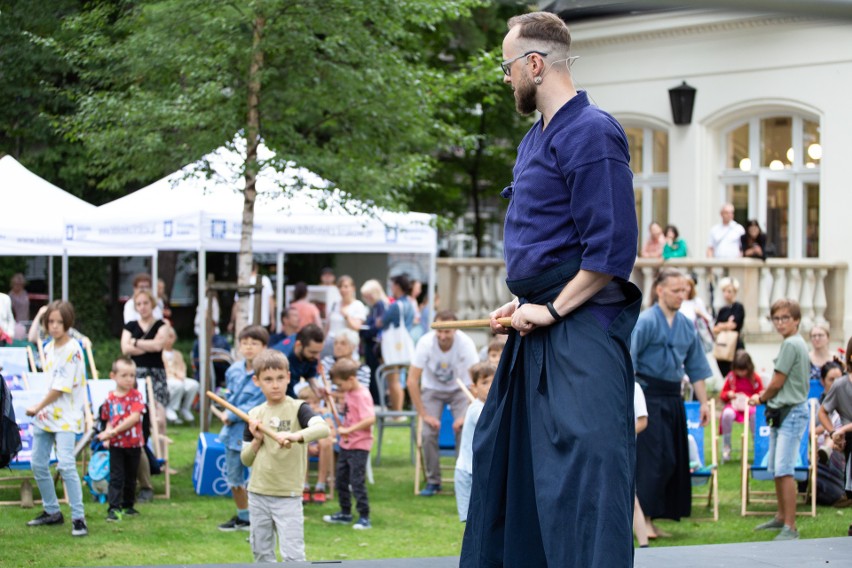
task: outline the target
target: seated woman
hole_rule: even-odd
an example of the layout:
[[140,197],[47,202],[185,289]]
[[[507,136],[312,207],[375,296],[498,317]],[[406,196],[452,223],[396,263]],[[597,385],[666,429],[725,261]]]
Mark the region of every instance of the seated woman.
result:
[[682,258],[687,256],[688,252],[687,245],[684,239],[680,238],[678,229],[673,225],[668,225],[665,229],[665,237],[666,241],[663,248],[662,257],[664,261],[672,258]]
[[663,250],[666,243],[666,238],[660,225],[653,221],[649,226],[649,234],[647,236],[640,252],[640,256],[643,258],[662,258]]
[[841,363],[839,357],[833,356],[829,350],[830,334],[827,325],[814,324],[809,333],[812,348],[809,353],[810,367],[810,380],[821,380],[821,370],[825,364],[834,361]]
[[[725,382],[720,394],[721,400],[725,405],[722,411],[720,423],[720,430],[723,436],[723,449],[722,462],[730,461],[731,451],[731,433],[734,420],[742,424],[746,408],[750,413],[751,418],[755,412],[755,407],[748,407],[748,399],[754,394],[760,394],[764,389],[761,378],[755,371],[753,362],[749,354],[744,350],[737,350],[732,365],[732,370],[725,378]],[[750,419],[749,424],[753,434],[754,428],[754,420]]]
[[[333,354],[322,358],[319,369],[327,385],[331,386],[331,381],[329,373],[331,368],[337,360],[350,358],[360,364],[360,358],[358,354],[358,349],[360,341],[359,336],[354,330],[345,329],[338,332],[333,341]],[[360,384],[366,388],[369,388],[371,375],[368,365],[360,365],[356,376]]]
[[163,362],[166,372],[169,395],[169,401],[166,411],[166,418],[169,423],[180,424],[184,421],[192,422],[194,417],[190,409],[199,390],[199,382],[192,378],[187,377],[187,367],[182,353],[174,348],[177,336],[173,327],[167,327],[162,354]]
[[[745,319],[745,311],[743,305],[735,300],[739,289],[739,283],[736,278],[725,277],[719,281],[719,287],[722,291],[726,305],[719,310],[713,330],[714,335],[718,334],[722,331],[735,331],[738,333],[736,346],[737,350],[744,349],[744,344],[742,335],[742,331]],[[731,361],[717,360],[720,371],[723,377],[727,376],[731,369]]]
[[741,245],[743,257],[762,260],[766,260],[767,256],[766,234],[762,230],[757,220],[753,219],[749,220],[745,228],[745,232],[741,237]]

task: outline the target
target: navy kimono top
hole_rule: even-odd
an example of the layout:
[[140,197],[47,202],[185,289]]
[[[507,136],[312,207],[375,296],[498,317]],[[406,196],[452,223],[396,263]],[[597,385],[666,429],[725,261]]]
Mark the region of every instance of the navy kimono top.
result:
[[655,305],[644,311],[639,317],[631,337],[631,354],[636,375],[679,383],[686,374],[692,383],[712,377],[712,373],[693,323],[681,313],[677,312],[670,327],[659,305]]
[[590,105],[585,91],[580,91],[553,116],[546,129],[542,130],[542,120],[537,121],[519,145],[512,185],[503,190],[502,196],[510,199],[505,221],[504,250],[508,280],[516,280],[538,275],[549,268],[579,257],[581,269],[607,274],[626,280],[630,277],[637,251],[638,230],[627,140],[622,128],[611,115]]

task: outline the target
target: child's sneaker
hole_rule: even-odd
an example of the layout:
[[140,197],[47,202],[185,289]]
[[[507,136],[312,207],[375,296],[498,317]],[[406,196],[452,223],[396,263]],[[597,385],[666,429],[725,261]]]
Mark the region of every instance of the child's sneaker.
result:
[[121,520],[122,516],[121,512],[117,509],[110,508],[107,515],[106,520],[108,522],[117,522]]
[[310,490],[305,489],[307,490],[303,490],[302,500],[302,504],[305,505],[310,504],[312,495],[310,491]]
[[314,503],[322,505],[322,504],[326,503],[327,499],[326,495],[324,491],[319,491],[312,494],[312,500]]
[[238,516],[234,516],[228,521],[218,526],[218,530],[225,532],[233,532],[239,530],[250,530],[250,521],[241,520]]
[[128,508],[123,509],[123,515],[126,516],[136,516],[140,515],[140,513],[132,507]]
[[87,525],[84,519],[74,519],[72,522],[72,530],[71,532],[72,536],[77,537],[88,536],[88,530]]
[[353,526],[352,528],[356,530],[367,530],[372,528],[369,519],[362,516]]
[[342,512],[339,512],[332,515],[327,515],[323,516],[323,521],[328,523],[335,524],[348,524],[352,523],[353,518],[351,514],[346,514]]
[[31,521],[27,522],[27,526],[34,526],[57,525],[64,523],[64,518],[61,512],[57,512],[52,514],[43,511],[40,515]]

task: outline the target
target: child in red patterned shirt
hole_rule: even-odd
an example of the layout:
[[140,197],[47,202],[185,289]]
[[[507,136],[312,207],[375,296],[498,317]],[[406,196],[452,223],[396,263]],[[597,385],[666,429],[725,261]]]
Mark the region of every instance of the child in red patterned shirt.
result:
[[109,413],[106,429],[97,436],[109,450],[110,458],[110,477],[108,493],[109,508],[106,520],[111,522],[120,521],[123,515],[139,515],[138,511],[134,510],[136,477],[144,441],[142,427],[142,414],[146,408],[141,394],[136,388],[136,365],[127,355],[114,360],[109,377],[116,382],[116,389],[110,392],[107,398]]
[[719,397],[725,405],[722,412],[720,422],[720,431],[723,435],[723,463],[729,461],[731,456],[731,439],[733,421],[743,423],[745,411],[751,412],[749,424],[753,434],[755,409],[747,404],[748,399],[754,394],[759,394],[763,392],[764,388],[761,378],[755,371],[753,362],[749,354],[741,349],[736,351],[732,365],[732,369],[725,378],[725,382]]

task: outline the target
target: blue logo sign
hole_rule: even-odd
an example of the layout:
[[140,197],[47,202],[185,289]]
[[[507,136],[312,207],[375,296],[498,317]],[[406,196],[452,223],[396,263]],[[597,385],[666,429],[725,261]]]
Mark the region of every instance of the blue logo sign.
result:
[[74,238],[74,225],[72,224],[67,224],[66,227],[66,239],[69,240],[73,240]]
[[211,220],[211,238],[216,239],[224,239],[226,235],[227,224],[225,220]]
[[173,221],[171,220],[166,220],[168,221],[164,221],[163,227],[163,231],[164,237],[172,237],[173,235]]
[[397,242],[398,238],[398,234],[399,230],[397,225],[393,226],[385,226],[385,241],[389,243],[393,243]]

